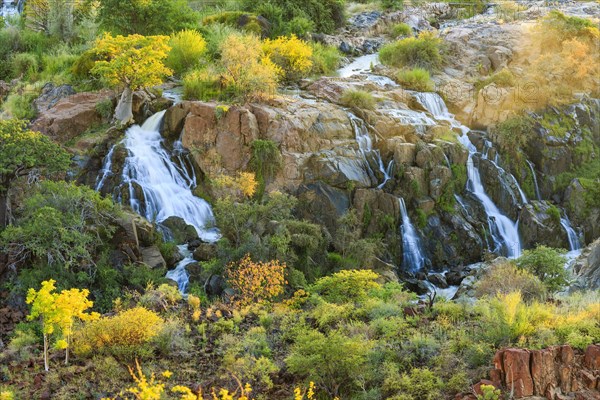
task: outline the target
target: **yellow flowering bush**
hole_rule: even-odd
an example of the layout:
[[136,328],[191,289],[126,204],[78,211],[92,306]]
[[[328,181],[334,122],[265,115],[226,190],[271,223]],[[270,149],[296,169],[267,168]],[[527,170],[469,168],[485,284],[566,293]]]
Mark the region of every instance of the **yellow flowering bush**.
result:
[[253,303],[259,303],[268,301],[282,294],[286,283],[284,276],[285,264],[280,264],[277,260],[266,262],[253,262],[248,254],[244,258],[237,263],[229,264],[226,274],[229,283],[238,293],[238,303],[241,305],[247,305]]
[[87,324],[74,333],[74,353],[84,356],[95,352],[106,353],[123,357],[148,356],[152,349],[147,346],[160,332],[165,322],[157,313],[142,307],[137,307],[123,311],[112,317],[105,317]]
[[313,51],[309,44],[293,35],[289,37],[283,36],[273,40],[266,39],[263,44],[263,49],[265,53],[276,65],[280,67],[283,72],[283,78],[287,81],[295,81],[304,77],[310,72],[313,63],[312,60]]

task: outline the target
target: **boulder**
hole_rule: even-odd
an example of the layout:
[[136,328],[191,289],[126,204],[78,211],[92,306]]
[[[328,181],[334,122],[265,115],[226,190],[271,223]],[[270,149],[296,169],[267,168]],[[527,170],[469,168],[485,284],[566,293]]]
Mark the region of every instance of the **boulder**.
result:
[[187,243],[198,238],[198,234],[194,226],[187,224],[182,218],[178,217],[172,216],[161,222],[161,223],[168,231],[168,235],[174,242],[179,244],[183,243]]
[[216,245],[209,243],[202,243],[194,250],[193,255],[194,259],[200,261],[209,261],[216,257]]
[[524,248],[530,248],[534,247],[538,244],[542,244],[554,248],[569,248],[569,245],[567,233],[561,225],[560,220],[556,220],[548,214],[550,206],[547,202],[532,201],[523,207],[519,215],[519,228],[522,238],[522,244]]
[[357,189],[354,195],[354,207],[357,212],[358,221],[363,221],[363,235],[367,235],[378,233],[385,234],[391,227],[394,235],[401,220],[399,202],[397,197],[377,189]]
[[578,256],[573,265],[573,271],[576,277],[576,283],[574,286],[580,289],[595,290],[600,289],[600,239],[598,239],[582,250],[582,253]]
[[221,276],[213,274],[209,276],[204,285],[204,289],[207,295],[212,296],[220,296],[223,292],[226,286],[226,282]]
[[166,268],[167,265],[158,247],[154,246],[143,248],[141,250],[142,259],[145,264],[152,269],[159,268]]
[[52,82],[48,82],[43,86],[42,91],[39,97],[34,100],[33,104],[38,114],[48,110],[56,105],[58,101],[62,99],[75,94],[76,92],[72,86],[66,84],[55,86]]
[[96,109],[96,104],[102,101],[114,99],[114,93],[107,91],[102,91],[93,93],[89,92],[79,93],[63,98],[48,110],[41,112],[32,125],[32,130],[39,131],[49,136],[60,143],[63,144],[82,134],[93,126],[98,125],[102,122],[102,118]]

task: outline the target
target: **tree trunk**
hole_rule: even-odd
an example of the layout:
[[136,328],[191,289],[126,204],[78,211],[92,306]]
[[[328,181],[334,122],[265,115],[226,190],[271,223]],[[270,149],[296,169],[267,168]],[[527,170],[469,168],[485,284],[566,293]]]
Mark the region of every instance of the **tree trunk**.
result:
[[44,363],[45,371],[48,372],[49,370],[48,351],[48,339],[47,334],[45,334],[43,335],[44,343]]
[[129,124],[133,119],[132,106],[133,96],[133,92],[130,87],[126,87],[122,94],[118,104],[115,110],[115,114],[114,116],[115,120],[119,121],[123,124]]
[[8,225],[10,217],[10,210],[9,201],[8,190],[0,190],[0,230],[4,229]]

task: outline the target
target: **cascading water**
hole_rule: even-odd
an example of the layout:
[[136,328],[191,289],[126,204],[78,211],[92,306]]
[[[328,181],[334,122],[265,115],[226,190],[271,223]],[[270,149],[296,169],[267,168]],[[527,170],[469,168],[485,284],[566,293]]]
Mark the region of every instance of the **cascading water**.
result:
[[494,247],[493,251],[507,256],[513,258],[518,257],[521,253],[521,244],[518,231],[518,223],[512,221],[502,213],[486,193],[482,183],[479,169],[475,167],[473,157],[478,151],[468,137],[469,128],[459,123],[448,110],[442,98],[436,93],[415,93],[416,100],[436,119],[450,122],[451,126],[459,129],[462,133],[458,140],[468,149],[469,153],[467,164],[467,189],[472,192],[483,206],[487,216],[489,229],[494,242]]
[[[508,176],[512,181],[520,195],[522,204],[528,204],[528,200],[524,192],[520,186],[514,175],[506,172],[499,164],[499,156],[496,151],[493,161],[490,157],[489,159],[489,154],[490,150],[494,150],[492,142],[486,139],[484,142],[484,150],[482,154],[482,158],[486,159],[492,163],[495,168],[499,171],[499,177]],[[513,198],[515,201],[516,199],[512,189],[508,184],[504,184],[507,190]]]
[[15,0],[3,0],[0,4],[0,17],[7,17],[18,14],[22,9],[23,5],[23,1]]
[[526,160],[527,163],[529,167],[533,178],[535,193],[537,200],[540,201],[542,200],[537,179],[537,176],[532,162],[528,160]]
[[359,146],[359,149],[366,163],[370,175],[374,176],[373,172],[371,169],[368,159],[369,156],[374,157],[377,163],[379,170],[383,176],[383,182],[376,187],[380,190],[391,177],[391,172],[393,165],[393,160],[389,161],[387,168],[385,167],[379,151],[373,149],[372,140],[370,136],[369,131],[364,121],[353,114],[348,113],[354,131],[356,140]]
[[570,251],[577,251],[581,250],[581,246],[578,235],[572,227],[570,221],[568,217],[565,212],[565,216],[560,219],[561,226],[565,229],[568,239],[570,247]]
[[[128,129],[122,143],[128,153],[122,172],[122,185],[129,191],[129,203],[133,210],[150,220],[159,223],[173,216],[180,217],[188,224],[194,226],[200,238],[208,242],[214,242],[221,236],[214,226],[214,218],[209,203],[193,195],[192,191],[196,185],[196,177],[194,169],[185,156],[185,150],[180,140],[174,143],[171,155],[163,145],[164,141],[160,134],[160,124],[166,111],[160,111],[149,118],[142,126],[134,125]],[[185,267],[195,261],[186,245],[180,245],[179,249],[184,258],[175,268],[167,273],[167,278],[176,281],[182,294],[186,290],[189,280]],[[102,189],[108,177],[112,175],[112,157],[117,143],[108,153],[96,185],[96,190]]]
[[[152,221],[161,222],[172,216],[180,217],[188,224],[194,226],[202,239],[208,241],[214,241],[218,239],[219,235],[217,231],[209,228],[214,225],[214,219],[211,208],[207,202],[193,195],[192,190],[194,183],[194,177],[190,176],[185,169],[175,163],[163,145],[163,139],[160,134],[159,127],[165,111],[161,111],[151,117],[141,126],[135,125],[128,129],[123,143],[129,154],[125,161],[122,176],[123,184],[129,188],[130,200],[130,205],[134,210]],[[138,198],[139,191],[137,188],[141,189],[142,198]]]
[[400,197],[398,198],[399,202],[402,221],[401,229],[403,252],[403,265],[408,271],[415,272],[421,270],[425,263],[425,257],[422,249],[421,242],[416,230],[410,220],[406,207],[404,199]]

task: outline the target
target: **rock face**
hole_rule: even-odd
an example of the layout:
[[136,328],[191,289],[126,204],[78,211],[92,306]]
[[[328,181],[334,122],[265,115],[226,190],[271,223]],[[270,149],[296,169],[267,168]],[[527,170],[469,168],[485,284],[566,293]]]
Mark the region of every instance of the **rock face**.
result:
[[75,91],[71,85],[63,85],[55,86],[52,82],[48,82],[50,83],[45,84],[40,95],[33,103],[33,104],[39,114],[48,110],[56,105],[58,101],[62,99],[75,94]]
[[560,220],[553,219],[548,213],[550,206],[545,202],[532,201],[523,208],[519,215],[519,229],[522,236],[522,245],[526,248],[534,247],[538,244],[542,244],[554,248],[569,248],[569,244],[567,234],[560,224]]
[[600,239],[598,239],[583,250],[581,255],[576,260],[573,266],[573,271],[577,278],[575,287],[583,289],[594,290],[600,289]]
[[575,399],[600,399],[600,345],[591,345],[583,352],[573,349],[570,345],[554,346],[540,350],[530,350],[509,348],[498,351],[494,358],[494,368],[490,373],[491,381],[498,387],[502,387],[513,394],[514,398],[525,398],[531,396],[539,396],[550,400]]
[[[96,109],[96,104],[102,101],[114,99],[114,93],[109,91],[103,91],[95,93],[79,93],[67,96],[61,99],[52,107],[40,113],[39,117],[35,120],[32,126],[33,130],[42,132],[62,144],[63,144],[80,135],[93,126],[98,125],[102,122],[102,118]],[[42,104],[52,104],[51,100]]]

